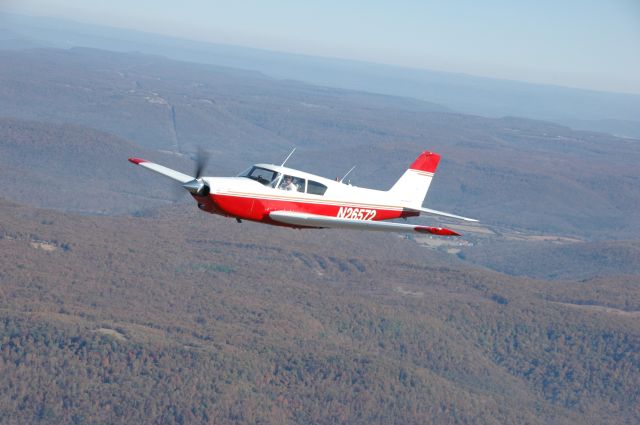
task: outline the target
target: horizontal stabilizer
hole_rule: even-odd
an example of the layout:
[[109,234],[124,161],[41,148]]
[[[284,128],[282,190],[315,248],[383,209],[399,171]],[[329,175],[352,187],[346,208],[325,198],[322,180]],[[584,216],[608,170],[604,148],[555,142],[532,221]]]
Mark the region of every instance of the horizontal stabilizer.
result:
[[431,209],[427,208],[406,208],[406,209],[423,213],[436,215],[457,219],[472,222],[478,222],[478,220],[449,213]]
[[288,211],[273,211],[268,215],[274,221],[294,226],[320,228],[341,228],[362,230],[383,231],[406,233],[418,232],[444,236],[459,236],[461,235],[449,229],[391,222],[347,219],[334,217]]
[[141,166],[156,172],[179,182],[183,184],[194,180],[194,177],[187,175],[163,166],[143,159],[137,158],[129,158],[128,160],[133,163]]

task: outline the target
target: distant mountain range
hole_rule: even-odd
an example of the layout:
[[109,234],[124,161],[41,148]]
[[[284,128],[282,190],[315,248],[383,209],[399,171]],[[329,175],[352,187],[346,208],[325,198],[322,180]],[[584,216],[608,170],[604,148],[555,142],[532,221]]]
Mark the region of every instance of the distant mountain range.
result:
[[[350,177],[356,185],[387,189],[423,149],[437,150],[444,158],[427,200],[428,206],[478,217],[485,225],[505,226],[534,232],[572,235],[589,239],[628,239],[640,234],[640,218],[636,213],[640,204],[640,143],[603,134],[580,132],[546,122],[512,118],[492,119],[447,112],[436,105],[411,99],[329,88],[269,78],[257,73],[170,60],[156,56],[76,48],[69,50],[43,49],[0,52],[0,116],[50,123],[70,124],[74,127],[47,127],[41,124],[6,122],[0,126],[0,134],[8,141],[2,148],[18,150],[3,157],[9,171],[15,168],[12,154],[44,164],[32,171],[21,161],[25,173],[61,170],[73,186],[77,184],[67,170],[49,154],[52,144],[67,151],[59,157],[70,165],[95,160],[104,179],[114,170],[126,170],[125,157],[158,149],[174,153],[160,157],[163,162],[181,160],[178,166],[188,172],[191,167],[188,158],[200,145],[213,152],[208,173],[215,175],[233,175],[255,162],[280,162],[294,145],[299,148],[290,165],[332,178],[343,174],[354,165],[359,166]],[[110,151],[103,161],[89,146],[96,144]],[[32,180],[21,181],[21,169],[11,175],[23,190]],[[15,141],[25,138],[42,141],[39,149]],[[106,211],[123,211],[115,201]],[[94,128],[118,137],[95,134]],[[116,187],[135,189],[124,181]],[[88,211],[101,210],[92,205]]]
[[458,112],[489,117],[517,116],[556,122],[573,128],[605,132],[620,136],[640,138],[640,95],[602,92],[513,81],[493,79],[461,74],[424,70],[346,60],[307,56],[242,47],[199,42],[148,33],[83,24],[61,19],[4,14],[0,14],[0,48],[19,49],[38,47],[70,48],[75,47],[91,47],[114,51],[156,54],[175,59],[257,71],[278,79],[292,79],[327,86],[414,98],[442,105]]

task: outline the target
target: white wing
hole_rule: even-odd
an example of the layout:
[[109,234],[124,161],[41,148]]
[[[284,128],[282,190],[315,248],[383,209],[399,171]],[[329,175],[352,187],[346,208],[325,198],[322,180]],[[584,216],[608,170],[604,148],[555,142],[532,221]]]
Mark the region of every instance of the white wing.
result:
[[137,158],[129,158],[129,161],[133,163],[141,166],[156,172],[179,182],[183,184],[194,180],[194,177],[184,174],[174,170],[152,162],[143,159]]
[[347,219],[327,216],[287,211],[273,211],[268,214],[272,220],[289,225],[304,227],[325,228],[341,228],[378,231],[386,231],[406,233],[416,232],[421,233],[426,233],[443,236],[459,236],[461,235],[449,229],[391,222]]

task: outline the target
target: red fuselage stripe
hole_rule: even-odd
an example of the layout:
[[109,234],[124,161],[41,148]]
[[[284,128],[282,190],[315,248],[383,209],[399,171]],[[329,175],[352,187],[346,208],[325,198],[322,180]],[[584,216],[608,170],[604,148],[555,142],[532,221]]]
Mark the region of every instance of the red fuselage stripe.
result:
[[329,205],[340,206],[345,206],[357,208],[361,208],[378,209],[402,211],[404,209],[400,206],[365,203],[352,201],[352,202],[336,200],[322,199],[316,199],[305,197],[285,195],[269,194],[261,194],[249,192],[218,192],[216,195],[230,196],[235,197],[245,197],[253,199],[293,202],[297,202],[309,204]]
[[237,196],[217,193],[210,195],[213,202],[203,204],[203,210],[217,214],[223,213],[235,217],[248,220],[272,222],[268,216],[271,211],[289,211],[335,217],[339,215],[341,208],[344,214],[349,208],[351,212],[356,209],[356,214],[362,212],[364,217],[369,217],[373,220],[385,220],[416,215],[417,213],[404,211],[400,208],[387,207],[383,208],[364,208],[358,204],[332,204],[304,201],[297,198],[270,199],[245,196]]

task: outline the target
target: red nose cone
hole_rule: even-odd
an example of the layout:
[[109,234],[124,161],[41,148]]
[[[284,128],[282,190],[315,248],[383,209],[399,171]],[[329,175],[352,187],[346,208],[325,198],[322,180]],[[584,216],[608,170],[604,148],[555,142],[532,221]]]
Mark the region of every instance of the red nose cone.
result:
[[139,164],[147,161],[143,159],[133,157],[128,159],[129,161],[135,164]]

